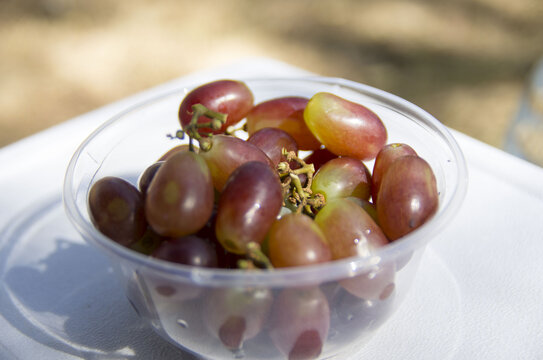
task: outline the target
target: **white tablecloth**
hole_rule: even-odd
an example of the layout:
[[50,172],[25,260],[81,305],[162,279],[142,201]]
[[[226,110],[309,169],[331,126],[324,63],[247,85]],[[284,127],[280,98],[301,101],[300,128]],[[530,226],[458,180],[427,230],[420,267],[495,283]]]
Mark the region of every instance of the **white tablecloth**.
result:
[[[195,83],[222,78],[304,75],[308,72],[273,60],[256,58],[186,76],[78,117],[6,147],[0,150],[0,328],[0,359],[194,359],[161,339],[150,329],[141,325],[115,280],[109,277],[107,259],[83,242],[65,217],[61,201],[61,191],[64,173],[71,155],[86,136],[109,117],[138,101],[179,87],[185,83]],[[412,290],[396,314],[371,341],[351,359],[543,359],[543,180],[543,169],[457,132],[452,131],[467,159],[470,180],[467,196],[460,212],[440,240],[432,242],[425,253]]]

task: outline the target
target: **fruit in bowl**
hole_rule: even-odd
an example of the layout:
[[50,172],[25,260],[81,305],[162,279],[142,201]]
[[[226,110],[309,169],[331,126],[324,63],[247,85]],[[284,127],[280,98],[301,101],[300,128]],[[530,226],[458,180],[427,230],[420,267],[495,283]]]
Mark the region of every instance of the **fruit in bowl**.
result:
[[465,170],[462,155],[448,131],[431,116],[410,103],[378,90],[340,79],[312,78],[308,79],[218,80],[165,96],[120,115],[96,131],[75,154],[66,176],[65,197],[67,212],[86,239],[102,248],[114,259],[133,307],[166,339],[203,357],[217,359],[230,357],[312,359],[334,355],[368,339],[401,303],[412,279],[425,244],[435,236],[457,210],[465,190]]

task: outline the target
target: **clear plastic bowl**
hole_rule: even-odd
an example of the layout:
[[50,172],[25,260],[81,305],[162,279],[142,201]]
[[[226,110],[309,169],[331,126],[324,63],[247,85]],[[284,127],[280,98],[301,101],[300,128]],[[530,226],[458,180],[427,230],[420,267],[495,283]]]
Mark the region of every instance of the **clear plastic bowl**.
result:
[[[423,226],[365,258],[351,258],[316,266],[260,271],[197,268],[169,263],[142,255],[119,245],[98,232],[90,221],[87,200],[89,189],[94,182],[107,175],[123,177],[135,184],[141,172],[176,144],[166,137],[179,129],[177,113],[180,102],[186,93],[200,83],[143,102],[112,118],[90,135],[76,151],[68,167],[64,187],[64,201],[67,215],[84,238],[108,255],[125,288],[128,299],[140,316],[152,326],[162,337],[194,354],[208,359],[285,359],[291,356],[329,358],[335,356],[342,358],[368,341],[399,307],[410,287],[426,244],[439,236],[460,208],[467,188],[467,175],[465,161],[457,144],[447,129],[431,115],[407,101],[383,91],[343,79],[317,77],[284,79],[243,79],[255,95],[255,103],[282,96],[303,96],[308,98],[318,92],[330,92],[367,106],[380,116],[388,131],[388,142],[404,142],[412,146],[431,166],[436,176],[440,202],[438,212]],[[350,284],[367,288],[366,295],[356,297],[344,289]]]

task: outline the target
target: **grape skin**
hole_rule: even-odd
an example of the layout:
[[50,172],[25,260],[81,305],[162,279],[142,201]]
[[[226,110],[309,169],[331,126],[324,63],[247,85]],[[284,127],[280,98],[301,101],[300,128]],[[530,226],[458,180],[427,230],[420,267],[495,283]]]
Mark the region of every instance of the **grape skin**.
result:
[[324,164],[330,160],[337,158],[338,156],[334,154],[325,148],[319,148],[311,153],[311,154],[304,158],[304,161],[308,164],[313,164],[315,171],[318,171]]
[[286,161],[286,157],[282,154],[283,148],[287,151],[297,153],[298,151],[298,146],[295,141],[294,138],[284,131],[277,128],[262,128],[251,135],[247,141],[259,147],[270,159],[275,166],[282,161]]
[[213,143],[210,150],[200,152],[200,154],[207,164],[211,172],[214,188],[221,193],[228,178],[232,173],[236,169],[241,165],[249,161],[258,161],[267,164],[271,169],[275,170],[275,166],[268,156],[259,148],[255,145],[236,137],[225,135],[215,135],[213,138]]
[[381,180],[383,175],[393,162],[400,157],[408,155],[417,155],[415,151],[408,145],[403,143],[392,143],[384,146],[379,152],[375,160],[372,175],[372,199],[375,204],[377,202],[378,192],[381,185]]
[[95,227],[105,235],[122,245],[128,246],[139,240],[144,234],[147,228],[147,223],[145,219],[144,210],[143,196],[133,185],[118,177],[109,176],[101,179],[93,184],[89,192],[88,202],[91,220]]
[[175,154],[165,161],[155,175],[149,186],[145,202],[145,211],[148,222],[157,233],[163,236],[179,237],[191,234],[202,228],[207,222],[211,215],[213,209],[214,195],[210,172],[204,160],[197,154],[187,151],[183,151]]
[[268,235],[268,248],[270,259],[274,267],[286,267],[311,265],[331,261],[331,252],[327,241],[324,235],[320,229],[311,218],[303,214],[290,213],[282,217],[272,225]]
[[[178,115],[181,125],[184,129],[191,121],[192,115],[192,105],[197,104],[201,104],[210,110],[225,114],[227,114],[227,120],[219,130],[212,130],[209,128],[200,128],[199,133],[212,133],[217,134],[224,133],[228,126],[234,125],[246,116],[249,111],[253,108],[254,97],[251,91],[244,82],[232,80],[218,80],[200,86],[194,89],[187,94],[180,105]],[[210,121],[208,117],[202,116],[198,120],[199,123],[205,123]]]
[[221,341],[226,348],[233,350],[241,348],[244,341],[251,339],[260,333],[266,324],[273,301],[273,297],[272,293],[269,289],[247,288],[218,288],[207,292],[204,298],[204,305],[202,308],[202,320],[209,333]]
[[382,231],[373,220],[370,215],[354,202],[346,198],[338,198],[328,202],[319,212],[316,216],[314,220],[324,233],[330,245],[333,259],[341,259],[354,256],[368,257],[378,248],[388,244],[388,240]]
[[148,188],[157,171],[164,162],[165,161],[157,161],[159,162],[154,163],[145,169],[143,173],[141,175],[138,182],[138,186],[142,194],[145,196]]
[[318,140],[330,151],[339,156],[350,156],[364,161],[374,159],[378,152],[386,144],[387,134],[385,126],[377,115],[362,105],[352,102],[330,93],[321,92],[314,95],[309,101],[304,112],[305,123]]
[[217,259],[217,255],[213,246],[208,241],[193,235],[183,237],[167,239],[163,240],[159,246],[152,254],[153,257],[171,262],[199,267],[216,267],[218,263]]
[[282,206],[282,191],[278,176],[268,165],[255,161],[251,161],[244,164],[235,170],[229,178],[221,195],[219,202],[215,229],[217,238],[226,250],[238,254],[244,254],[246,250],[246,245],[250,242],[262,243],[269,229],[275,220]]
[[346,197],[356,197],[365,200],[369,199],[371,191],[371,175],[365,164],[360,160],[348,157],[343,157],[330,160],[324,164],[314,176],[311,188],[314,193],[322,193],[327,201],[337,198]]
[[306,288],[284,288],[275,300],[270,317],[271,323],[269,334],[276,348],[291,360],[303,360],[316,359],[320,355],[324,343],[327,337],[330,325],[330,308],[326,297],[319,287],[308,287]]
[[429,164],[423,159],[417,156],[408,155],[399,158],[393,162],[382,178],[376,206],[378,218],[382,229],[389,239],[395,240],[409,233],[424,224],[438,210],[438,196],[436,180]]
[[309,99],[303,97],[289,96],[269,100],[258,104],[251,110],[247,116],[247,130],[250,135],[261,129],[270,127],[281,129],[290,134],[295,140],[300,150],[315,150],[320,148],[321,144],[309,130],[304,122],[303,113]]

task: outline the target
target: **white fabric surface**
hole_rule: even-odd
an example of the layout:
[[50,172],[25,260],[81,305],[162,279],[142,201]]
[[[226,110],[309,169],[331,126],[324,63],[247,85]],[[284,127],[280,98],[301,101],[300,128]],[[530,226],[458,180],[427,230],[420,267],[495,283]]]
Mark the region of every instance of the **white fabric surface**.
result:
[[[189,75],[83,115],[6,147],[0,150],[0,254],[8,252],[10,256],[0,256],[0,285],[16,289],[16,294],[0,290],[0,305],[13,303],[12,299],[25,299],[29,302],[15,303],[12,308],[0,308],[0,359],[153,359],[194,359],[160,339],[150,330],[141,326],[114,282],[105,285],[97,283],[100,274],[107,270],[107,260],[97,253],[75,251],[85,245],[76,241],[68,244],[63,240],[79,238],[65,217],[61,203],[61,189],[65,170],[71,155],[86,136],[106,119],[138,100],[165,92],[187,82],[195,83],[218,78],[248,76],[292,76],[309,74],[302,70],[274,60],[256,58]],[[431,243],[424,255],[419,273],[405,302],[394,316],[368,344],[352,355],[351,359],[543,359],[543,281],[543,169],[459,133],[453,132],[467,160],[470,180],[467,196],[461,210],[441,239]],[[75,287],[67,266],[83,262],[97,269],[97,274],[85,274],[90,284]],[[26,261],[37,270],[31,274],[24,273],[8,262],[18,252],[26,252]],[[56,263],[43,265],[33,254],[49,253]],[[108,306],[97,310],[93,305],[96,298]],[[90,298],[86,302],[76,301],[83,293]],[[52,324],[63,324],[62,328],[51,328]],[[42,297],[35,299],[32,292],[39,293]]]

